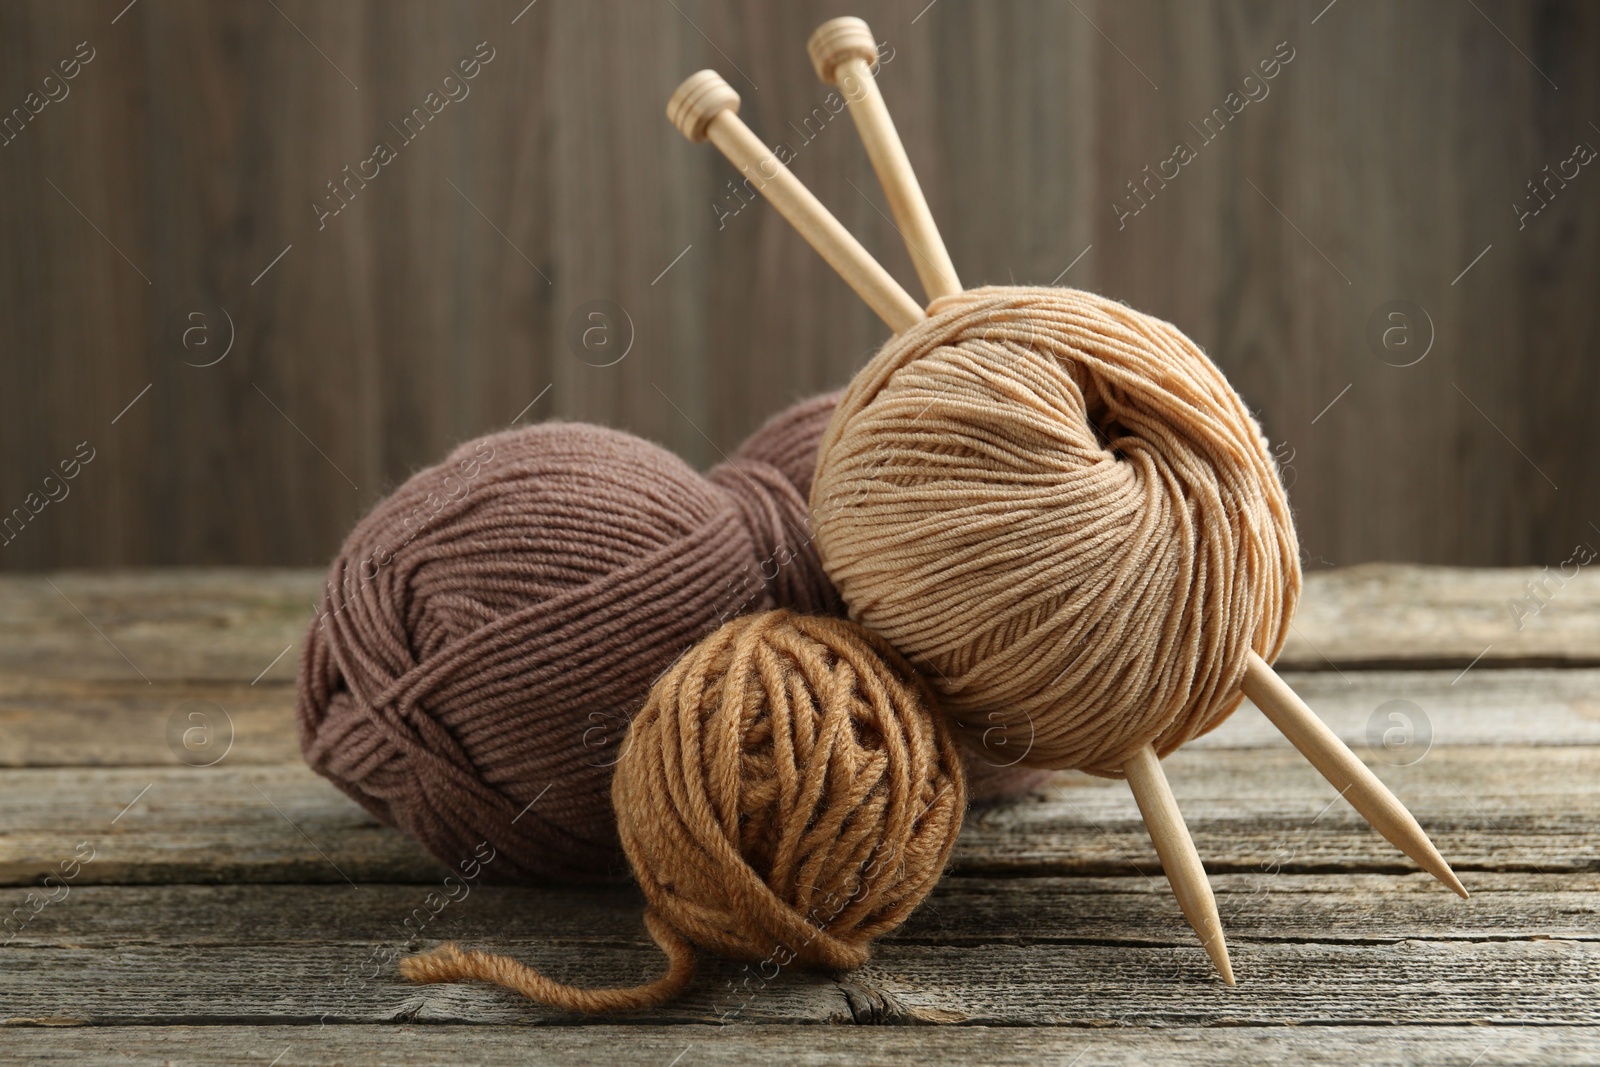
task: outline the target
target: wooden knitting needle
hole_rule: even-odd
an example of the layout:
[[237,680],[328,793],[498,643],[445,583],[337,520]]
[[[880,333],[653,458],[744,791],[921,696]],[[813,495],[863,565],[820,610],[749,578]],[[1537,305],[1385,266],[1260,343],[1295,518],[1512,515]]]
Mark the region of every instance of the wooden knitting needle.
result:
[[808,51],[820,80],[843,90],[846,101],[929,300],[961,292],[962,287],[873,74],[879,50],[867,23],[857,17],[840,17],[821,24],[808,41]]
[[1153,747],[1146,744],[1124,763],[1123,768],[1160,860],[1180,906],[1223,980],[1232,987],[1235,981],[1214,896],[1202,863]]
[[1408,809],[1301,699],[1261,657],[1252,651],[1249,655],[1241,690],[1379,833],[1462,898],[1469,897],[1466,889]]
[[668,119],[693,143],[708,139],[733,163],[889,326],[898,334],[926,318],[925,312],[751,130],[736,116],[741,98],[716,71],[703,70],[687,78],[672,95],[667,106]]
[[[929,300],[961,291],[955,269],[868,64],[877,56],[877,44],[864,20],[844,16],[823,23],[808,41],[808,51],[821,81],[844,88],[860,134],[897,219]],[[1153,747],[1146,744],[1123,768],[1177,900],[1220,974],[1230,986],[1234,980],[1215,899],[1199,855]]]
[[[925,318],[925,314],[869,254],[735,115],[740,97],[717,73],[708,70],[690,76],[674,93],[667,107],[668,118],[693,142],[709,139],[740,169],[748,174],[753,167],[766,182],[756,185],[897,334]],[[1148,773],[1127,775],[1177,899],[1226,982],[1234,984],[1214,898],[1197,851],[1178,810],[1154,750],[1147,745],[1134,759]],[[923,240],[949,260],[935,226],[929,214]]]
[[[959,290],[947,254],[868,64],[877,56],[876,43],[864,20],[847,17],[824,22],[808,41],[808,51],[821,80],[834,85],[851,78],[862,90],[846,95],[862,137],[902,230],[930,300]],[[1409,811],[1257,655],[1252,653],[1243,688],[1255,704],[1380,833],[1447,886],[1465,898],[1464,887]],[[1181,884],[1203,870],[1181,819],[1166,852],[1156,844],[1177,896],[1205,904],[1215,913],[1208,884]],[[1140,795],[1141,785],[1130,772],[1129,780],[1143,812],[1158,805],[1160,797]],[[1209,950],[1207,927],[1185,905],[1185,911]],[[1161,773],[1153,749],[1139,753],[1141,762]],[[1194,862],[1166,863],[1180,845]]]

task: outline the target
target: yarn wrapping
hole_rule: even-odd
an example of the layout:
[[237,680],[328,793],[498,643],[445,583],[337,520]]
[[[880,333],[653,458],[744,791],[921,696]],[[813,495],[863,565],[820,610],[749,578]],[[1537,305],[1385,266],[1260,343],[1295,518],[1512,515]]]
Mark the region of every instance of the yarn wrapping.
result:
[[488,981],[569,1011],[613,1011],[658,1005],[682,991],[694,974],[694,945],[777,970],[790,965],[845,971],[866,961],[873,940],[899,925],[932,889],[949,859],[965,810],[963,765],[952,732],[932,710],[932,695],[916,672],[881,638],[846,620],[775,611],[732,620],[687,653],[657,682],[633,724],[612,785],[623,845],[647,901],[646,926],[669,960],[664,976],[636,987],[595,989],[560,984],[513,958],[446,945],[400,962],[402,973],[416,982]]
[[1117,776],[1124,757],[1148,742],[1162,755],[1218,725],[1238,704],[1247,651],[1273,658],[1281,646],[1301,587],[1298,549],[1287,500],[1262,431],[1218,367],[1174,326],[1092,293],[1054,288],[988,287],[940,299],[925,321],[888,343],[851,382],[824,435],[811,496],[812,520],[823,563],[855,619],[882,634],[925,672],[968,739],[994,752],[1027,752],[1022,763]]

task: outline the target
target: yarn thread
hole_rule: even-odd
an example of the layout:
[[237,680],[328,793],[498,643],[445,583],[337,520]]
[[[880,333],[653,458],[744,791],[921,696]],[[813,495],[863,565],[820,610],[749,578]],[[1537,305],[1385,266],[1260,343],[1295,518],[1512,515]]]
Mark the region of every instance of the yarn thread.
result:
[[512,958],[447,945],[401,962],[404,975],[420,983],[474,979],[504,986],[554,1007],[589,1012],[649,1007],[676,996],[693,977],[695,944],[736,959],[846,971],[866,961],[873,940],[899,925],[930,891],[948,862],[965,808],[964,779],[953,734],[932,711],[932,695],[918,674],[883,639],[845,620],[775,611],[731,621],[690,651],[658,681],[633,725],[612,788],[622,842],[647,901],[646,926],[670,962],[662,978],[631,989],[586,989],[558,983]]
[[1247,651],[1272,659],[1282,644],[1300,589],[1298,548],[1285,494],[1261,429],[1218,368],[1177,327],[1094,294],[1070,289],[988,287],[936,300],[929,319],[889,342],[851,382],[823,438],[810,504],[822,560],[855,619],[883,635],[924,671],[970,740],[994,750],[1028,751],[1024,763],[1117,776],[1124,757],[1147,742],[1163,755],[1221,723],[1239,702]]

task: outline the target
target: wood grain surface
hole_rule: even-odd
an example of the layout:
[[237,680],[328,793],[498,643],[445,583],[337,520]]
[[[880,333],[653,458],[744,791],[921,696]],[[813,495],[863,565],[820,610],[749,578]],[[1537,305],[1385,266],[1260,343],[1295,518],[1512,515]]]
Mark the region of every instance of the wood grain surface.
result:
[[394,972],[394,957],[448,938],[511,953],[576,983],[631,983],[659,972],[636,888],[475,885],[441,909],[432,895],[446,872],[417,846],[378,822],[299,762],[293,722],[293,652],[319,578],[313,571],[190,570],[0,576],[0,1059],[45,1063],[738,1063],[1305,1063],[1588,1064],[1600,1049],[1600,712],[1592,654],[1599,593],[1586,573],[1520,631],[1495,614],[1534,572],[1386,567],[1313,574],[1285,676],[1418,816],[1473,894],[1463,903],[1391,848],[1247,704],[1216,731],[1163,762],[1210,874],[1240,986],[1219,983],[1178,909],[1125,784],[1066,772],[1017,802],[970,811],[948,876],[865,966],[847,974],[759,973],[709,957],[687,995],[654,1011],[601,1021],[575,1018],[482,986],[412,986]]
[[1071,1066],[1142,1067],[1153,1062],[1183,1067],[1227,1067],[1244,1062],[1405,1067],[1420,1063],[1465,1067],[1497,1062],[1589,1066],[1600,1028],[1505,1025],[1483,1028],[1424,1025],[1400,1028],[1361,1026],[1228,1028],[1225,1043],[1214,1028],[950,1027],[935,1031],[892,1028],[795,1025],[732,1028],[712,1025],[547,1027],[533,1041],[526,1026],[396,1024],[384,1026],[118,1026],[17,1032],[12,1046],[35,1063],[127,1062],[157,1064],[194,1058],[210,1063],[257,1067],[279,1054],[284,1064],[333,1065],[380,1063],[404,1067],[457,1061],[466,1046],[477,1062],[588,1066],[615,1058],[618,1047],[630,1049],[640,1063],[729,1065],[774,1062],[820,1065],[862,1062],[920,1067],[930,1062],[930,1043],[952,1063],[980,1063],[997,1067]]
[[[787,401],[843,382],[887,336],[879,321],[786,225],[709,147],[686,144],[662,114],[667,95],[688,72],[716,66],[744,96],[742,114],[760,136],[792,146],[794,171],[907,287],[914,273],[849,119],[812,72],[803,44],[837,3],[740,4],[732,0],[356,0],[235,3],[20,0],[0,6],[0,116],[55,95],[0,144],[0,515],[24,508],[26,523],[0,546],[0,567],[321,563],[378,497],[457,441],[523,420],[582,417],[630,428],[706,466]],[[1548,204],[1520,223],[1517,207],[1584,142],[1600,146],[1600,9],[1589,3],[1178,0],[858,0],[884,51],[880,84],[963,281],[1090,287],[1176,323],[1212,354],[1261,417],[1286,473],[1309,565],[1386,560],[1558,567],[1581,541],[1599,544],[1600,426],[1589,414],[1599,381],[1600,180],[1588,166],[1547,186]],[[64,489],[44,482],[83,442],[96,457]],[[82,45],[94,56],[69,82],[43,82]],[[482,44],[493,57],[468,82],[444,83]],[[395,152],[370,181],[352,177],[381,140]],[[404,118],[461,90],[407,140]],[[1370,344],[1370,324],[1400,329],[1409,348]],[[1182,141],[1193,161],[1158,176]],[[1414,304],[1399,325],[1384,316],[1397,299]]]
[[[294,674],[294,652],[321,597],[323,575],[319,570],[213,568],[111,572],[68,572],[0,577],[0,678],[35,681],[152,683],[200,680],[254,686],[290,682]],[[1376,564],[1307,574],[1304,594],[1277,668],[1304,671],[1401,666],[1408,670],[1535,666],[1600,667],[1600,574],[1582,570],[1521,625],[1511,607],[1541,575],[1541,569],[1460,569]]]

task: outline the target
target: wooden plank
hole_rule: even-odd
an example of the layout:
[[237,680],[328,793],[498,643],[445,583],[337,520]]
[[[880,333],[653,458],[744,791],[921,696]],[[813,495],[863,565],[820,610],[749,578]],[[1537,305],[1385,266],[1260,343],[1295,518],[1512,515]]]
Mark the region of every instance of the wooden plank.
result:
[[643,1064],[736,1065],[755,1062],[804,1064],[808,1067],[866,1062],[895,1067],[923,1067],[935,1053],[954,1063],[980,1063],[997,1067],[1034,1067],[1043,1063],[1089,1067],[1142,1067],[1154,1063],[1183,1067],[1227,1067],[1251,1063],[1408,1067],[1420,1063],[1465,1067],[1504,1062],[1505,1055],[1535,1067],[1590,1066],[1600,1045],[1600,1028],[1584,1026],[1546,1027],[1525,1025],[1368,1027],[1096,1029],[1065,1027],[949,1027],[931,1036],[882,1027],[592,1025],[563,1027],[412,1025],[252,1026],[97,1026],[67,1030],[23,1029],[7,1034],[7,1044],[21,1057],[42,1065],[188,1062],[192,1058],[215,1064],[259,1067],[280,1055],[282,1063],[311,1067],[380,1062],[397,1067],[418,1067],[457,1060],[466,1051],[473,1063],[587,1067]]
[[[885,942],[865,966],[836,978],[707,958],[681,1000],[627,1016],[637,1022],[849,1022],[1105,1026],[1478,1023],[1531,1023],[1566,1026],[1599,1024],[1600,942],[1488,939],[1464,944],[1409,939],[1382,945],[1239,941],[1233,949],[1240,986],[1233,992],[1214,979],[1207,959],[1193,946],[1069,944],[922,945]],[[138,1022],[155,1025],[205,1020],[541,1023],[571,1018],[498,988],[475,985],[416,986],[401,979],[389,959],[398,947],[343,942],[299,946],[245,944],[216,947],[133,944],[94,948],[44,947],[10,953],[1,1004],[6,1020],[60,1019],[98,1025]],[[662,969],[659,949],[637,941],[603,946],[494,938],[481,945],[522,958],[559,979],[591,986],[647,981]]]
[[1086,946],[1065,951],[1040,946],[964,949],[886,947],[873,961],[847,979],[870,1007],[855,1014],[887,1022],[994,1023],[1167,1026],[1172,1025],[1268,1026],[1304,1021],[1398,1025],[1431,1022],[1540,1021],[1562,1026],[1600,1021],[1600,1007],[1590,991],[1600,974],[1600,944],[1555,941],[1483,942],[1465,946],[1407,940],[1378,949],[1340,945],[1239,943],[1232,957],[1245,996],[1233,997],[1212,977],[1209,961],[1189,947],[1141,951]]
[[0,767],[87,766],[215,765],[225,760],[229,766],[292,763],[301,759],[292,685],[263,681],[259,684],[158,680],[148,684],[138,681],[0,677]]
[[[1330,663],[1342,666],[1440,666],[1547,665],[1600,665],[1600,573],[1584,567],[1563,583],[1558,580],[1563,553],[1546,568],[1481,569],[1372,564],[1308,573],[1305,591],[1283,659],[1302,669],[1326,669]],[[1528,584],[1544,581],[1537,599]]]
[[[1095,172],[1092,243],[1095,263],[1086,284],[1178,324],[1211,353],[1262,416],[1281,458],[1289,459],[1297,521],[1306,554],[1342,564],[1389,557],[1465,563],[1562,560],[1577,540],[1594,538],[1593,515],[1573,506],[1573,484],[1594,485],[1587,452],[1558,440],[1563,422],[1537,400],[1555,380],[1594,390],[1594,370],[1553,354],[1569,331],[1537,324],[1537,315],[1580,297],[1569,274],[1523,305],[1503,301],[1507,286],[1557,255],[1564,225],[1592,224],[1598,208],[1592,200],[1547,211],[1524,231],[1495,190],[1523,187],[1589,119],[1569,111],[1573,85],[1527,44],[1540,39],[1539,18],[1528,8],[1506,5],[1455,8],[1355,0],[1324,10],[1143,1],[1085,9],[1115,46],[1097,41],[1093,83],[1111,89],[1116,114],[1097,113],[1101,133],[1084,159]],[[1414,343],[1437,332],[1431,356],[1408,368],[1384,364],[1411,360],[1362,343],[1363,327],[1397,297],[1423,306],[1407,320]],[[1413,20],[1424,20],[1456,49],[1410,49]],[[1519,350],[1535,335],[1548,336],[1535,358],[1542,374],[1493,353]],[[1294,57],[1270,82],[1242,80],[1277,49]],[[1478,136],[1523,106],[1540,115],[1515,132]],[[1564,32],[1591,32],[1593,12],[1561,7]],[[1225,263],[1275,263],[1271,274],[1244,278]],[[1448,104],[1394,107],[1447,86]],[[1406,167],[1396,146],[1404,144],[1438,165]],[[1171,160],[1177,143],[1196,153],[1181,169]],[[1593,324],[1572,344],[1594,346]],[[1582,92],[1596,92],[1596,78],[1584,75]]]
[[[53,768],[12,770],[0,775],[0,884],[31,883],[50,871],[83,840],[98,850],[79,876],[82,883],[194,881],[429,881],[439,868],[406,838],[380,825],[326,781],[299,765],[230,768],[225,763],[213,768]],[[1600,819],[1600,748],[1439,748],[1409,768],[1374,765],[1379,774],[1411,808],[1458,870],[1591,870],[1597,861],[1593,824]],[[1204,860],[1210,870],[1405,871],[1413,868],[1377,835],[1291,750],[1182,750],[1167,761],[1168,774]],[[972,812],[954,857],[957,870],[1071,874],[1123,874],[1156,870],[1149,840],[1125,784],[1069,772],[1029,800]]]
[[[0,870],[29,883],[41,878],[73,855],[80,842],[88,842],[96,857],[77,876],[80,882],[436,880],[444,872],[417,843],[380,823],[304,765],[286,764],[236,771],[223,764],[213,768],[172,770],[167,768],[14,770],[0,775],[0,810],[7,811],[7,828],[0,840]],[[49,804],[61,804],[59,819],[48,812]]]
[[[709,959],[685,1000],[629,1019],[643,1021],[996,1023],[1067,1026],[1479,1021],[1580,1024],[1600,1014],[1593,999],[1568,995],[1600,973],[1600,913],[1593,875],[1491,876],[1472,909],[1453,904],[1420,876],[1221,876],[1216,883],[1246,985],[1227,993],[1212,981],[1167,893],[1151,879],[947,879],[904,928],[884,941],[868,966],[838,978],[800,973],[751,973],[737,963]],[[516,954],[576,982],[633,982],[657,967],[657,951],[643,933],[635,891],[476,886],[447,905],[430,905],[423,886],[191,886],[164,887],[79,887],[45,909],[3,949],[8,981],[0,997],[0,1019],[13,1025],[136,1022],[158,1026],[246,1018],[271,1021],[547,1023],[573,1020],[492,989],[411,986],[399,980],[392,959],[420,945],[457,938]],[[1306,984],[1306,973],[1336,973],[1338,982]]]
[[[268,679],[253,686],[244,683],[59,679],[0,676],[0,766],[158,766],[181,762],[193,766],[221,758],[231,766],[299,762],[300,754],[292,686]],[[1431,745],[1600,745],[1600,670],[1580,669],[1476,669],[1464,676],[1458,671],[1284,672],[1285,678],[1348,745],[1379,763],[1418,759]],[[1247,703],[1219,729],[1191,743],[1192,749],[1284,747],[1284,737]]]
[[[1417,670],[1284,671],[1284,678],[1349,746],[1378,763],[1409,762],[1422,757],[1430,746],[1535,745],[1600,744],[1600,671],[1589,669],[1485,669],[1481,663],[1469,672]],[[1281,733],[1247,701],[1220,728],[1186,746],[1194,749],[1280,747],[1286,743]]]
[[[73,884],[60,899],[0,930],[12,948],[114,948],[131,945],[214,947],[261,944],[303,947],[321,944],[426,944],[449,939],[605,946],[621,943],[649,946],[640,921],[644,899],[633,886],[500,886],[457,881],[448,904],[428,895],[445,889],[440,883],[417,885],[203,885],[105,886]],[[1600,873],[1482,873],[1475,877],[1471,904],[1440,891],[1427,875],[1298,874],[1260,871],[1212,878],[1230,940],[1378,945],[1410,940],[1468,943],[1495,939],[1600,941]],[[928,946],[1117,944],[1192,947],[1194,942],[1158,871],[1147,877],[947,877],[889,941]],[[27,889],[0,891],[0,919],[29,901]]]
[[296,651],[320,599],[322,572],[302,569],[185,568],[143,571],[80,572],[0,577],[0,669],[13,676],[120,681],[205,680],[250,684],[286,649],[263,680],[293,680]]
[[[505,196],[547,216],[551,285],[539,285],[552,310],[547,336],[531,338],[537,348],[550,349],[546,360],[553,389],[529,417],[532,422],[556,413],[624,427],[677,450],[702,468],[718,462],[757,424],[749,405],[717,404],[712,349],[707,334],[711,319],[755,314],[756,299],[747,287],[721,308],[688,296],[700,290],[717,256],[712,202],[725,195],[726,165],[689,146],[665,119],[663,108],[673,87],[693,70],[722,63],[694,23],[718,40],[729,40],[719,12],[684,12],[669,5],[629,5],[623,0],[531,10],[522,22],[542,20],[550,37],[539,67],[553,114],[541,136],[551,199],[532,203],[528,183],[498,179]],[[516,103],[502,121],[508,132],[528,125]],[[747,356],[734,362],[747,375],[767,363]],[[767,402],[766,415],[779,411],[786,398]],[[592,350],[579,339],[592,336],[599,343]],[[493,311],[515,312],[510,303]]]
[[[1374,764],[1374,771],[1411,809],[1458,871],[1509,869],[1582,870],[1595,865],[1597,841],[1575,814],[1600,801],[1600,749],[1439,748],[1409,768]],[[1292,750],[1182,750],[1166,761],[1169,778],[1208,870],[1267,869],[1280,864],[1295,870],[1413,870],[1412,864],[1386,843]],[[1122,871],[1127,861],[1151,871],[1148,842],[1125,785],[1066,774],[1035,801],[978,810],[967,820],[956,861],[974,870]]]
[[[149,571],[65,572],[48,575],[0,575],[0,670],[13,677],[137,682],[171,680],[249,683],[271,665],[261,682],[292,680],[298,645],[318,603],[322,571],[302,569],[191,568]],[[1472,570],[1391,565],[1369,565],[1307,574],[1305,593],[1280,668],[1316,671],[1339,667],[1463,668],[1476,661],[1470,678],[1485,669],[1523,664],[1566,666],[1600,665],[1600,575],[1584,570],[1551,597],[1548,606],[1516,629],[1508,603],[1526,595],[1525,584],[1541,575],[1537,569]]]

